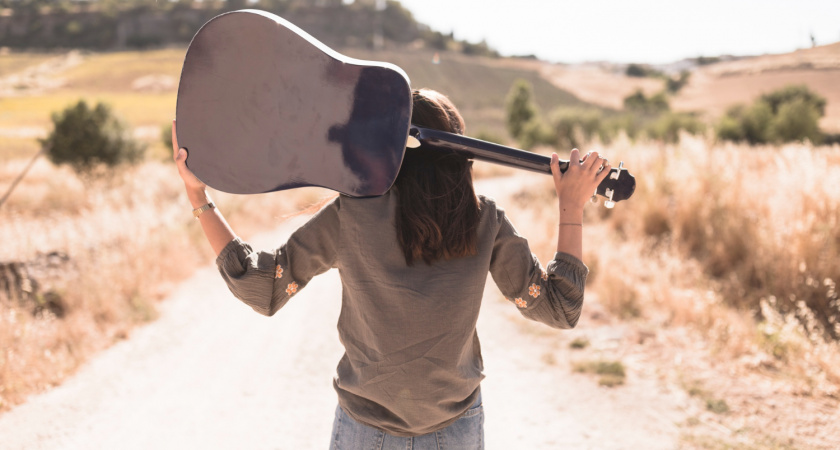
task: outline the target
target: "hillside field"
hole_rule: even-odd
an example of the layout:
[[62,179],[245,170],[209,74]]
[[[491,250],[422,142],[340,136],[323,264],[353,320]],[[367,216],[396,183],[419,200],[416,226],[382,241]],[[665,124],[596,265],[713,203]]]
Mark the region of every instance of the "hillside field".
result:
[[[596,372],[599,362],[626,371],[602,384],[603,375],[592,373],[592,382],[618,391],[641,372],[683,392],[694,414],[681,427],[681,448],[838,448],[840,438],[840,344],[826,336],[840,334],[840,303],[836,286],[840,276],[840,147],[815,147],[806,143],[760,147],[717,143],[710,136],[685,137],[676,145],[619,138],[601,149],[613,162],[624,161],[639,183],[634,197],[610,210],[596,205],[586,209],[584,258],[590,269],[584,318],[578,326],[583,357],[575,370],[582,373]],[[130,338],[135,327],[156,319],[158,303],[197,267],[212,263],[212,256],[194,219],[160,134],[174,116],[177,82],[185,48],[170,48],[136,52],[94,53],[76,51],[47,54],[0,52],[0,195],[39,149],[38,139],[50,129],[50,114],[77,100],[106,101],[134,127],[134,134],[150,146],[143,164],[118,170],[109,179],[90,181],[41,158],[0,211],[0,262],[28,263],[56,308],[44,308],[46,296],[35,302],[0,301],[0,411],[7,410],[62,382],[90,357],[115,342]],[[504,126],[504,99],[516,78],[530,81],[543,112],[562,105],[616,109],[623,94],[639,87],[653,93],[661,81],[631,79],[615,73],[569,73],[571,67],[547,66],[535,60],[477,58],[443,52],[435,64],[432,51],[410,49],[374,52],[353,49],[348,56],[396,63],[408,73],[414,87],[429,87],[450,94],[465,116],[469,134],[489,133],[511,143]],[[700,68],[673,104],[678,109],[701,109],[712,119],[731,103],[745,101],[785,80],[806,84],[828,99],[827,130],[840,118],[840,84],[831,82],[840,68],[834,58],[838,45],[783,55],[756,58]],[[331,194],[321,189],[302,189],[283,193],[249,196],[213,195],[237,231],[245,237],[274,228],[287,217]],[[528,176],[512,191],[507,209],[544,263],[552,257],[557,207],[550,179]],[[541,343],[546,364],[553,364],[557,347],[551,330],[534,329],[535,342]],[[513,170],[476,163],[476,177],[512,179]]]

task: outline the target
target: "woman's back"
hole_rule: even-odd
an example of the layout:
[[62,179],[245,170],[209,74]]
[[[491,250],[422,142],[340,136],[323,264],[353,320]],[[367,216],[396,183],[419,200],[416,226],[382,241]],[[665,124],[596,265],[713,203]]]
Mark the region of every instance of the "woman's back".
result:
[[[256,251],[236,236],[209,199],[205,185],[186,168],[186,151],[178,149],[173,126],[173,151],[190,200],[212,247],[216,250],[218,266],[232,293],[261,314],[273,315],[317,274],[337,267],[343,283],[342,307],[337,328],[346,353],[339,362],[334,382],[340,404],[334,430],[334,443],[345,442],[353,432],[342,433],[341,424],[402,436],[418,436],[447,429],[460,436],[459,423],[482,429],[481,420],[473,418],[480,405],[480,384],[483,365],[475,327],[488,271],[505,297],[526,317],[560,329],[574,327],[580,315],[587,269],[581,261],[581,223],[585,201],[608,171],[608,162],[594,154],[560,174],[558,157],[553,154],[551,166],[560,205],[559,231],[556,257],[543,269],[526,242],[492,200],[475,196],[470,175],[470,162],[464,158],[428,153],[422,148],[407,152],[394,188],[381,197],[360,199],[338,196],[277,249]],[[438,93],[415,91],[413,123],[452,132],[463,132],[463,121],[450,101]],[[480,447],[479,431],[468,440]],[[578,151],[573,149],[570,160],[578,161]]]
[[544,271],[526,242],[492,200],[480,197],[480,217],[477,228],[476,255],[408,265],[398,243],[393,220],[399,197],[391,191],[382,197],[357,199],[341,196],[332,201],[276,251],[256,252],[237,238],[219,256],[218,265],[231,290],[243,301],[262,314],[273,314],[314,276],[331,268],[338,268],[343,283],[342,306],[338,324],[339,335],[346,352],[339,363],[334,383],[342,408],[357,421],[400,435],[418,435],[433,431],[453,421],[477,399],[483,369],[476,325],[488,271],[504,294],[517,305],[523,315],[559,328],[573,327],[580,313],[586,269],[576,258],[560,256]]

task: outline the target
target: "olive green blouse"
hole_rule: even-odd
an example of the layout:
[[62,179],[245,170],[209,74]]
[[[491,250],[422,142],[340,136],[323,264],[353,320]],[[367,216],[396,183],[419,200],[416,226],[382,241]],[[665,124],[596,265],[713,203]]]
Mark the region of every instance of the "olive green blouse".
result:
[[544,270],[527,243],[492,199],[480,197],[480,221],[478,227],[478,253],[473,256],[407,266],[397,239],[394,223],[397,196],[390,192],[380,197],[360,199],[340,195],[291,235],[287,242],[276,249],[258,252],[238,238],[229,243],[217,258],[217,266],[233,294],[260,314],[273,315],[316,275],[337,267],[342,281],[342,305],[337,327],[345,352],[338,365],[334,383],[340,406],[357,421],[398,436],[418,436],[450,425],[476,401],[483,368],[476,325],[488,272],[504,295],[525,317],[558,328],[572,328],[580,318],[587,268],[578,258],[559,252]]

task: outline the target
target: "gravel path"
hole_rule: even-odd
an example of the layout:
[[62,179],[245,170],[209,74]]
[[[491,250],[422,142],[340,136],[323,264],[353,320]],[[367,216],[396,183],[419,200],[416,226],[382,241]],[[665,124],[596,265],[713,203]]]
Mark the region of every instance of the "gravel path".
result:
[[[214,268],[204,268],[182,284],[162,305],[160,319],[133,332],[130,338],[101,353],[64,384],[0,416],[0,446],[4,449],[164,449],[205,448],[234,449],[327,449],[336,398],[330,381],[342,352],[335,327],[340,305],[340,282],[336,270],[318,277],[273,318],[262,317],[232,297]],[[574,331],[561,332],[525,320],[502,298],[490,280],[478,325],[487,377],[482,386],[486,413],[487,449],[622,448],[674,448],[679,446],[679,425],[685,417],[679,394],[660,386],[655,375],[631,370],[624,387],[612,388],[599,387],[595,378],[571,372],[571,361],[580,357],[567,344],[576,333],[585,332],[585,317]],[[296,223],[250,240],[258,247],[281,242]],[[604,330],[620,340],[621,330]]]

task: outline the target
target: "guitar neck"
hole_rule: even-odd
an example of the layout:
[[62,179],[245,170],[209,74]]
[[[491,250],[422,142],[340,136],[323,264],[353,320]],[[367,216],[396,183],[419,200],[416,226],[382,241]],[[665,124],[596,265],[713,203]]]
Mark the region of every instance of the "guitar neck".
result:
[[[409,135],[417,140],[416,144],[429,148],[445,151],[451,151],[472,159],[479,160],[550,175],[551,173],[549,157],[518,149],[442,131],[420,127],[411,125]],[[633,193],[635,189],[635,178],[624,168],[623,163],[616,167],[611,168],[608,176],[602,180],[596,190],[596,194],[603,196],[609,200],[604,204],[611,208],[614,202],[628,199]],[[561,160],[559,166],[561,172],[565,172],[569,166],[569,161]]]
[[[411,126],[410,134],[419,140],[423,145],[439,149],[452,151],[468,158],[551,175],[549,157],[526,151],[460,135],[421,127]],[[560,167],[562,173],[568,168],[569,161],[560,160]]]

